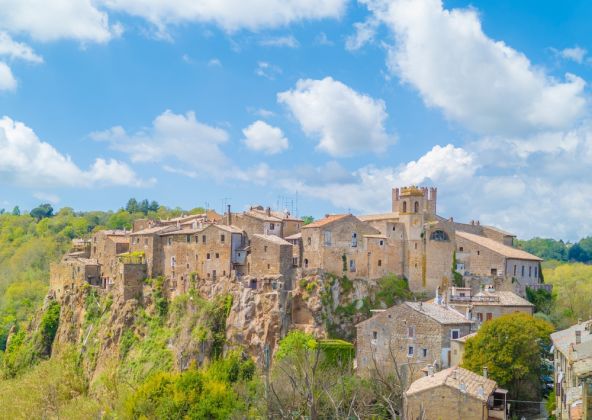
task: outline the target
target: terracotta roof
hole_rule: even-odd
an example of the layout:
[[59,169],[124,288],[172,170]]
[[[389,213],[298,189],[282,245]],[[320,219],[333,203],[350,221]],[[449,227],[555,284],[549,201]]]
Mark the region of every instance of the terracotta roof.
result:
[[419,312],[435,320],[441,324],[471,324],[472,322],[467,319],[463,315],[451,308],[441,305],[425,302],[405,302],[406,305]]
[[441,386],[447,386],[480,400],[486,402],[497,387],[496,382],[482,376],[460,367],[452,367],[433,374],[433,376],[425,376],[413,382],[405,394],[410,395],[418,393]]
[[455,235],[480,245],[508,258],[525,260],[542,261],[542,259],[527,252],[519,249],[508,246],[486,237],[469,233],[467,232],[457,230]]
[[173,226],[167,225],[169,226],[156,226],[148,228],[138,231],[130,233],[130,235],[134,236],[135,235],[146,235],[160,233],[163,231],[169,231],[175,227]]
[[[565,355],[567,357],[571,359],[571,356],[579,357],[579,351],[575,355],[571,352],[570,347],[574,348],[578,350],[580,346],[592,341],[592,320],[576,324],[568,328],[551,334],[551,339],[555,348]],[[575,345],[575,331],[581,331],[581,339],[582,343],[578,345]]]
[[252,210],[245,211],[244,214],[245,215],[255,218],[259,220],[273,222],[281,222],[282,219],[278,217],[271,215],[267,215],[266,211],[262,211],[257,209],[250,209]]
[[279,236],[273,235],[254,234],[253,237],[255,237],[274,243],[278,245],[287,245],[292,246],[292,244],[281,238]]
[[302,228],[316,228],[325,226],[334,222],[342,219],[346,217],[351,216],[351,214],[335,214],[333,215],[328,215],[328,216],[324,218],[303,226]]
[[222,230],[232,233],[238,233],[242,234],[243,232],[243,230],[233,225],[213,224],[208,226],[214,226]]
[[399,216],[399,212],[392,212],[388,213],[378,214],[364,215],[358,216],[359,219],[363,221],[375,221],[384,220],[397,219],[398,221]]
[[535,306],[525,299],[514,293],[509,291],[482,291],[473,296],[478,297],[482,296],[487,297],[499,297],[499,302],[487,301],[480,301],[476,298],[475,301],[471,301],[472,304],[484,305],[488,305],[517,306]]
[[302,237],[302,233],[300,232],[289,236],[284,239],[288,240],[294,240],[301,239]]

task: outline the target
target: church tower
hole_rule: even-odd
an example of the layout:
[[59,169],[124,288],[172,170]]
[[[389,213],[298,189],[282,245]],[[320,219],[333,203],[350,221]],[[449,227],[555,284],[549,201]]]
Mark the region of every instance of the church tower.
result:
[[399,214],[399,222],[403,224],[405,230],[403,271],[412,290],[427,289],[426,277],[427,273],[426,260],[426,240],[425,236],[426,230],[425,223],[436,220],[436,209],[437,189],[413,186],[392,189],[392,211]]

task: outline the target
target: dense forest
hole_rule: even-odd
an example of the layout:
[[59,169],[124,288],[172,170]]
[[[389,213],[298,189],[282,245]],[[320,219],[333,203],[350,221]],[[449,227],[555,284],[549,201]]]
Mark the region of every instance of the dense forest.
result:
[[[163,298],[157,280],[152,281],[152,305],[148,308],[137,308],[133,324],[120,340],[118,356],[105,362],[99,376],[89,375],[101,339],[109,339],[111,332],[100,328],[109,324],[112,301],[89,294],[85,298],[85,327],[95,326],[94,332],[85,338],[93,345],[64,347],[52,355],[51,345],[59,321],[60,307],[55,305],[43,305],[48,288],[49,263],[58,260],[68,248],[73,238],[86,236],[99,229],[129,229],[135,219],[146,217],[169,218],[184,214],[204,212],[201,208],[186,211],[164,207],[153,201],[131,199],[126,206],[115,212],[77,212],[67,207],[55,212],[50,205],[42,205],[28,212],[15,208],[11,211],[0,211],[0,405],[10,418],[90,418],[94,417],[115,418],[228,418],[245,415],[278,417],[319,416],[388,418],[400,404],[402,385],[392,377],[356,378],[351,368],[352,346],[339,340],[318,341],[306,334],[295,332],[285,338],[274,356],[273,368],[266,371],[256,367],[239,350],[222,356],[219,351],[221,329],[230,306],[224,297],[212,302],[202,300],[196,295],[181,296],[170,302]],[[528,297],[536,306],[536,317],[560,329],[574,323],[580,318],[589,318],[592,289],[592,238],[586,238],[573,245],[549,239],[518,240],[518,246],[547,260],[543,272],[545,282],[553,285],[553,294],[529,291]],[[167,348],[182,326],[189,327],[192,339],[202,343],[207,336],[213,344],[210,350],[213,362],[201,367],[191,365],[181,373],[172,369],[172,357]],[[396,298],[409,298],[409,290],[398,290]]]

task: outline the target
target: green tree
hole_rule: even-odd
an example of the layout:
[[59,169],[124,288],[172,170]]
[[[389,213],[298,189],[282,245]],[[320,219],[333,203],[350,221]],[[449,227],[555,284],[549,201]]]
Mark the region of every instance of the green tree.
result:
[[554,297],[552,293],[544,289],[539,289],[535,290],[528,287],[526,289],[526,294],[527,300],[535,306],[535,313],[542,313],[546,315],[550,315],[553,309],[555,301]]
[[590,316],[590,302],[592,302],[592,266],[581,263],[572,263],[568,264],[563,264],[551,269],[544,269],[545,282],[553,286],[553,292],[555,303],[552,313],[557,322],[559,328],[564,328],[575,323],[579,318],[587,320]]
[[304,225],[312,224],[310,223],[314,222],[314,220],[313,216],[305,216],[301,217],[302,220]]
[[126,206],[125,209],[128,213],[135,213],[139,211],[139,208],[137,200],[134,198],[130,198],[128,201]]
[[12,215],[16,216],[20,216],[21,212],[19,206],[15,206],[12,211]]
[[53,208],[50,204],[46,203],[47,204],[42,204],[39,206],[30,211],[30,215],[36,219],[38,221],[44,218],[48,218],[53,216]]
[[569,248],[568,257],[569,261],[582,262],[588,262],[592,260],[592,254],[583,247],[578,243]]
[[517,240],[515,245],[519,248],[524,250],[546,260],[550,260],[567,261],[568,251],[568,247],[562,240],[558,240],[546,238],[540,238],[536,237],[528,240]]
[[488,368],[491,377],[502,387],[508,389],[512,398],[540,398],[540,377],[543,372],[543,358],[550,343],[550,335],[554,330],[553,326],[547,322],[524,313],[515,313],[506,315],[484,323],[475,336],[467,340],[462,366],[476,373],[481,373],[484,366]]

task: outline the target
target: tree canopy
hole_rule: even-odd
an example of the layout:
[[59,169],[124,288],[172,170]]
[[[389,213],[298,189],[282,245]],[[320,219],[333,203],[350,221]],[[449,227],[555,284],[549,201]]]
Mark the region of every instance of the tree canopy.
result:
[[554,330],[553,326],[547,322],[524,313],[510,314],[485,322],[474,337],[467,339],[462,367],[481,374],[484,366],[488,368],[490,376],[503,388],[508,389],[512,398],[536,398],[540,396],[539,382],[544,370],[543,358],[550,343],[550,335]]

